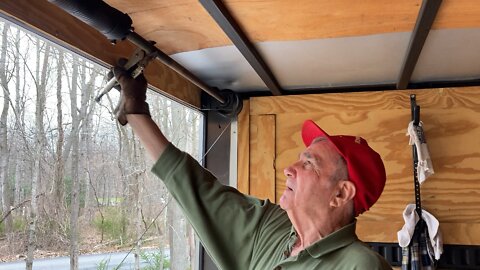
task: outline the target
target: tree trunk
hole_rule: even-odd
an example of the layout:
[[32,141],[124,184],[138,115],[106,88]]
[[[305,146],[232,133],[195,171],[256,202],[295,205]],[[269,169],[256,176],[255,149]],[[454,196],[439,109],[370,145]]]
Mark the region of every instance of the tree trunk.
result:
[[[190,112],[190,115],[192,123],[190,126],[191,128],[189,134],[192,134],[192,138],[189,140],[191,143],[191,148],[189,151],[193,157],[200,161],[200,157],[201,155],[199,149],[199,129],[200,119],[199,115],[193,112]],[[191,269],[195,269],[196,260],[196,250],[195,233],[190,224],[187,224],[187,232],[189,244],[190,264]]]
[[56,143],[55,162],[55,174],[52,188],[53,190],[53,208],[57,213],[59,217],[63,217],[64,201],[64,166],[65,168],[63,157],[64,132],[63,125],[62,95],[62,72],[64,64],[64,54],[62,50],[59,50],[58,64],[57,75],[57,89],[56,93],[57,101],[57,125],[58,135]]
[[90,79],[88,82],[83,82],[81,97],[80,119],[83,120],[81,136],[82,152],[83,174],[85,194],[85,215],[88,221],[91,221],[93,217],[93,208],[95,205],[94,197],[92,195],[92,185],[94,184],[92,178],[92,169],[90,165],[92,162],[91,149],[91,145],[93,133],[93,127],[92,118],[96,103],[93,101],[94,81],[99,71],[95,68],[91,68]]
[[78,222],[80,203],[80,180],[78,179],[79,145],[78,131],[79,127],[79,119],[77,111],[77,86],[79,73],[78,70],[79,59],[74,55],[73,63],[73,67],[70,92],[71,104],[72,128],[71,143],[72,147],[71,154],[71,176],[72,180],[71,199],[70,226],[71,231],[70,242],[70,270],[78,270]]
[[[15,118],[14,142],[15,148],[14,171],[15,175],[14,200],[14,205],[17,205],[24,200],[23,195],[23,180],[25,177],[25,154],[27,147],[24,142],[25,140],[25,127],[24,123],[25,109],[24,102],[25,104],[25,82],[23,88],[21,88],[20,69],[20,28],[17,31],[15,42],[16,51],[15,64],[15,75],[16,81],[15,108],[14,106]],[[23,76],[24,83],[26,79],[25,76]],[[21,66],[25,69],[25,65]]]
[[171,270],[182,270],[187,269],[189,265],[189,261],[188,254],[189,254],[187,238],[186,233],[185,220],[181,211],[176,201],[172,200],[169,205],[169,233],[170,250],[171,260]]
[[[45,49],[40,80],[37,84],[36,111],[35,116],[36,136],[34,176],[32,178],[31,201],[31,208],[29,226],[29,231],[26,266],[27,270],[31,270],[33,265],[33,253],[36,247],[36,227],[38,215],[38,210],[37,193],[41,181],[42,165],[42,155],[44,150],[43,148],[45,141],[44,123],[43,121],[45,108],[46,88],[48,61],[50,53],[50,45],[45,43]],[[37,63],[40,63],[40,49],[38,49]],[[37,46],[40,47],[40,42],[37,38]],[[39,74],[40,70],[36,73]]]
[[[8,185],[8,157],[9,159],[8,141],[7,122],[10,100],[10,96],[8,88],[7,69],[6,71],[8,34],[9,26],[8,24],[4,24],[2,35],[2,42],[0,50],[0,84],[3,90],[3,107],[0,118],[0,202],[2,213],[1,218],[9,211],[11,204]],[[12,228],[12,218],[10,214],[5,220],[5,233],[9,239]]]
[[[189,250],[188,245],[185,219],[176,201],[172,201],[169,206],[170,207],[169,212],[171,215],[170,232],[171,270],[183,270],[189,268]],[[182,126],[180,126],[186,122],[186,114],[184,108],[179,109],[178,106],[174,106],[171,103],[171,117],[169,122],[172,126],[172,135],[171,139],[179,148],[184,150],[187,143],[185,130],[182,130]]]
[[[15,166],[15,181],[14,206],[25,200],[25,192],[24,185],[26,181],[25,179],[26,161],[26,154],[29,149],[26,143],[25,128],[25,88],[27,75],[25,76],[27,68],[25,64],[20,65],[20,28],[17,31],[15,47],[17,55],[15,59],[15,63],[16,69],[15,68],[16,88],[15,108],[13,112],[16,112],[15,119],[15,143],[17,147],[17,151]],[[21,87],[20,70],[21,65],[23,68],[23,72],[24,76],[22,76],[23,82],[23,87]],[[27,48],[30,47],[28,43]]]
[[143,229],[142,227],[143,221],[142,206],[141,202],[142,198],[142,193],[143,189],[141,180],[144,175],[144,170],[145,166],[141,160],[140,155],[139,143],[137,139],[134,138],[132,133],[131,147],[133,148],[131,152],[130,164],[132,164],[133,171],[131,174],[131,181],[133,196],[133,202],[135,206],[135,215],[136,217],[134,221],[137,241],[135,250],[134,254],[135,258],[135,269],[138,270],[140,269],[140,257],[141,251],[142,241],[141,237],[143,233]]

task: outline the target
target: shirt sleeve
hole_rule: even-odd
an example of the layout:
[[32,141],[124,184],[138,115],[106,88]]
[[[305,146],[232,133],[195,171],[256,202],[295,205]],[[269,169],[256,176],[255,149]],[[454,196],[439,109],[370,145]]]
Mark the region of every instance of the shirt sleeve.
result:
[[273,205],[267,200],[263,201],[243,194],[231,187],[223,185],[207,170],[189,155],[179,150],[170,144],[152,168],[152,172],[164,181],[167,188],[176,200],[199,237],[202,243],[216,264],[222,269],[248,269],[252,254],[257,225],[261,222],[262,217]]

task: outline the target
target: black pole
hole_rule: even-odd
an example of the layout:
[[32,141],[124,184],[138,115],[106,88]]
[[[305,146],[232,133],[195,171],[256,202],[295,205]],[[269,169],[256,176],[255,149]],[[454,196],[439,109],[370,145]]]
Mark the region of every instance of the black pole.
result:
[[[412,147],[413,166],[414,182],[415,199],[416,211],[421,221],[422,220],[421,215],[422,217],[421,211],[422,213],[421,201],[420,184],[418,178],[418,155],[417,150],[415,144],[413,144]],[[416,103],[416,95],[410,95],[411,111],[411,119],[413,122],[415,132],[417,132],[417,128],[419,124],[420,120],[420,107]]]

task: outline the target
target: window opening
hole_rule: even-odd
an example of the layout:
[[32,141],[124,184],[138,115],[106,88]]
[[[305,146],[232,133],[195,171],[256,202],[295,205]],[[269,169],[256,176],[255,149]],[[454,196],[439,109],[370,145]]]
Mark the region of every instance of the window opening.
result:
[[[98,103],[93,100],[107,80],[107,69],[0,18],[0,102],[1,121],[0,131],[0,262],[12,261],[33,255],[35,259],[56,256],[69,256],[69,250],[73,250],[79,255],[91,253],[124,252],[133,251],[124,263],[128,269],[195,269],[195,241],[192,229],[176,204],[170,197],[161,180],[149,172],[154,161],[148,160],[142,147],[128,126],[122,128],[111,114],[119,96],[118,91],[112,91]],[[154,119],[171,142],[197,159],[201,158],[203,134],[203,115],[199,112],[165,97],[153,91],[148,91],[147,99]],[[116,266],[114,255],[99,256],[97,267]],[[136,252],[139,258],[136,263],[133,256]]]

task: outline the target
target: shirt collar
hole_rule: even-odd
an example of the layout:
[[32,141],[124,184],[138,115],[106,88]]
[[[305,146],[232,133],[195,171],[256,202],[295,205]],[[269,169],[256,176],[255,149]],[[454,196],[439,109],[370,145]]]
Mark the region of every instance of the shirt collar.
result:
[[[358,239],[355,233],[356,225],[356,219],[355,221],[345,226],[313,244],[305,249],[313,258],[318,258],[331,252],[341,248],[349,245]],[[295,231],[292,227],[292,231],[290,232],[290,236],[297,236]]]
[[324,255],[341,248],[351,244],[358,239],[355,233],[356,225],[356,219],[355,221],[347,225],[336,231],[324,238],[318,241],[312,245],[306,248],[306,250],[312,257],[317,258]]

